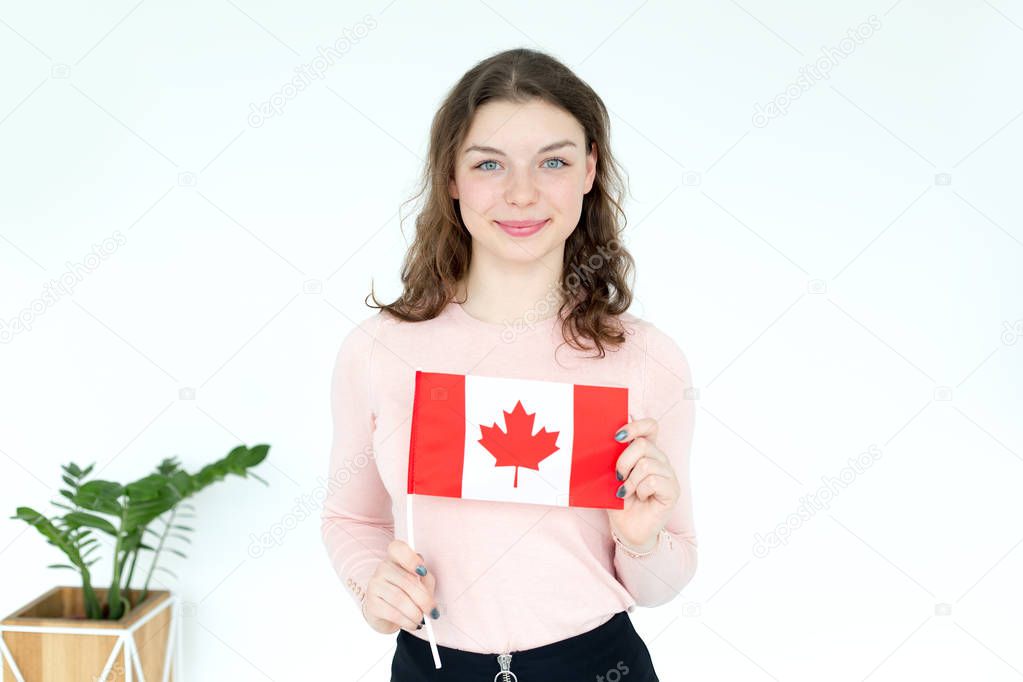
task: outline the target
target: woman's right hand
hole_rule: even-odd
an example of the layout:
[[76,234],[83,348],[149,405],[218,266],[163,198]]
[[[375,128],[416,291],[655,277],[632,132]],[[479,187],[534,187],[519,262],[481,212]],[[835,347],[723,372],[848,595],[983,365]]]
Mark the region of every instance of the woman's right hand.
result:
[[367,622],[375,631],[389,635],[400,629],[415,631],[421,627],[421,623],[437,605],[434,599],[435,576],[428,569],[425,576],[420,576],[416,571],[417,566],[425,566],[424,559],[403,541],[395,539],[388,546],[388,556],[379,563],[373,575],[368,582],[362,613]]

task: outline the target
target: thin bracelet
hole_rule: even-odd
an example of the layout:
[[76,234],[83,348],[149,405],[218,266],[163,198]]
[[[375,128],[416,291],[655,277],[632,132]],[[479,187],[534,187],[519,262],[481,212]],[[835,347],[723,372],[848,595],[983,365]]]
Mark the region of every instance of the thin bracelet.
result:
[[659,549],[661,542],[661,537],[665,532],[664,528],[659,532],[654,547],[645,552],[639,553],[629,548],[614,531],[613,527],[611,527],[611,534],[618,546],[622,548],[629,556],[636,558],[644,557],[653,553]]

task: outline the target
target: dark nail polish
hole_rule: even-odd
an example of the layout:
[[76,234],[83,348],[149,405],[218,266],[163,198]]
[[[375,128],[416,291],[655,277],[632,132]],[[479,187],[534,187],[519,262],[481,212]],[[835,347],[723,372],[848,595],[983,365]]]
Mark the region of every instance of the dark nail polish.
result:
[[619,498],[624,498],[626,494],[624,484],[623,484],[617,489],[616,496]]
[[422,624],[417,625],[416,629],[418,630],[423,628],[424,623],[420,623]]
[[427,574],[427,570],[425,566],[426,565],[419,564],[421,565],[417,565],[416,570],[415,568],[416,573],[420,575],[420,576],[424,576]]
[[624,441],[628,434],[627,430],[623,429],[615,433],[615,440],[620,441],[618,442]]
[[433,619],[437,619],[440,617],[440,613],[436,607],[434,607],[431,611],[431,616]]
[[616,470],[616,477],[618,481],[623,481],[624,479],[622,475]]
[[420,626],[426,625],[425,624],[425,617],[423,618],[421,618]]

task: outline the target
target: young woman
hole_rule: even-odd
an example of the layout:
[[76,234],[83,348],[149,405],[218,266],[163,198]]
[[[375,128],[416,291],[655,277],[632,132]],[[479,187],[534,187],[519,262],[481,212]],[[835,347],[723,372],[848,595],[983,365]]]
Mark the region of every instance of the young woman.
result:
[[[402,272],[402,296],[359,321],[340,346],[332,379],[333,442],[330,459],[331,488],[322,510],[322,532],[333,566],[373,631],[398,634],[391,682],[470,679],[535,681],[658,680],[648,650],[627,615],[636,607],[667,604],[692,579],[698,561],[688,473],[694,415],[689,364],[679,346],[656,326],[629,313],[632,258],[620,242],[622,182],[609,147],[609,116],[599,96],[564,65],[544,53],[518,48],[492,56],[470,69],[450,92],[434,118],[422,189],[428,194]],[[606,436],[627,444],[616,463],[624,509],[581,508],[415,496],[415,551],[397,537],[407,537],[405,505],[412,400],[415,369],[629,388],[629,422],[606,425]],[[424,619],[430,616],[443,667],[435,670]]]

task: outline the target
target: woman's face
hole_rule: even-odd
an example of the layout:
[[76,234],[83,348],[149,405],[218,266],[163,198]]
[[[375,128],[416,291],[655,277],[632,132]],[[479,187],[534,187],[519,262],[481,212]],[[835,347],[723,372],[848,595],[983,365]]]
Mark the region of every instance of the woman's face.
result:
[[[532,261],[560,248],[579,222],[584,194],[590,191],[594,182],[597,154],[595,144],[587,155],[584,130],[575,118],[565,111],[541,100],[534,100],[526,105],[493,100],[477,109],[469,131],[456,157],[454,177],[449,186],[450,197],[458,200],[462,218],[477,246],[500,258],[513,261]],[[546,222],[539,228],[515,229],[502,223],[507,221]]]

